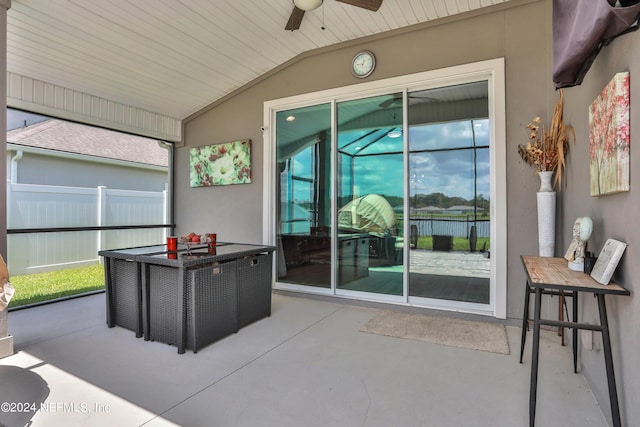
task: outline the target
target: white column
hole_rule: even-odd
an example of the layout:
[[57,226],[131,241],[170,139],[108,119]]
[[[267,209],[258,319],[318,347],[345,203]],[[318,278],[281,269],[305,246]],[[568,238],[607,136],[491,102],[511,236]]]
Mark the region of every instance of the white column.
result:
[[[0,80],[0,110],[3,114],[0,114],[0,132],[1,136],[0,149],[0,176],[3,182],[5,181],[7,172],[6,155],[6,146],[7,124],[6,119],[7,79],[5,77]],[[0,0],[0,33],[2,36],[0,43],[0,70],[3,76],[7,76],[7,11],[11,5],[11,0]],[[6,214],[7,210],[6,197],[6,185],[0,185],[0,253],[7,262],[7,221]]]
[[[106,210],[106,206],[107,202],[106,200],[107,186],[98,186],[97,189],[97,225],[100,226],[107,225],[105,224]],[[104,249],[104,243],[105,231],[99,229],[97,239],[97,251]]]
[[[170,209],[168,195],[169,193],[168,188],[168,184],[165,184],[165,188],[163,191],[163,223],[166,224],[168,223],[170,215]],[[165,242],[169,232],[167,228],[163,228],[163,237],[162,242]]]

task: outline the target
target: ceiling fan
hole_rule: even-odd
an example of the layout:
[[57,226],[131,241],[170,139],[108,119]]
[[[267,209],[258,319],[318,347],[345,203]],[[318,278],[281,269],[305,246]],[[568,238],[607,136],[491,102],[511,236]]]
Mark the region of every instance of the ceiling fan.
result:
[[[284,29],[292,31],[299,29],[303,18],[306,11],[314,10],[321,6],[324,0],[293,0],[294,8]],[[335,0],[343,3],[357,7],[363,8],[372,11],[377,11],[380,7],[383,1],[384,0]]]

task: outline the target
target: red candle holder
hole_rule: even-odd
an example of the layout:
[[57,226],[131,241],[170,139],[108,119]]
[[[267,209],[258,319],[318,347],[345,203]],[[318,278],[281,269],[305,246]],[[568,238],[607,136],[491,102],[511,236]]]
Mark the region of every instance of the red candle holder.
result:
[[216,239],[217,237],[215,233],[209,233],[208,235],[209,239],[208,244],[208,253],[211,255],[216,255]]
[[167,237],[167,251],[172,252],[177,252],[177,237],[173,236],[169,236],[171,237]]

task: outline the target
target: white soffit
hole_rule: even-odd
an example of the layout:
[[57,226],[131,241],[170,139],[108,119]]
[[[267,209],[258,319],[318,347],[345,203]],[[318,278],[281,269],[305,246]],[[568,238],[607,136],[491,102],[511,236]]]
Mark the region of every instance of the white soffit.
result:
[[[292,32],[283,30],[293,7],[291,0],[42,0],[12,0],[8,13],[7,64],[9,73],[56,87],[63,88],[117,105],[130,107],[143,114],[158,115],[149,120],[179,121],[306,51],[507,2],[512,0],[385,0],[377,13],[332,0],[324,0],[324,6],[305,14],[300,30]],[[174,134],[173,123],[164,123],[160,133]]]

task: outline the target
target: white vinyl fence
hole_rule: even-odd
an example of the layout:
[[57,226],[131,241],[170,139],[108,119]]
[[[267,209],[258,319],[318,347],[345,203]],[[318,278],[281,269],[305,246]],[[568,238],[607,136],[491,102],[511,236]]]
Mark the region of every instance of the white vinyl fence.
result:
[[[168,217],[168,191],[155,192],[109,189],[105,187],[90,188],[8,183],[7,188],[7,229],[113,226],[152,224],[166,224]],[[8,234],[8,267],[12,275],[27,274],[95,264],[99,261],[98,250],[158,244],[164,242],[167,228],[153,228],[99,231],[86,231]]]

